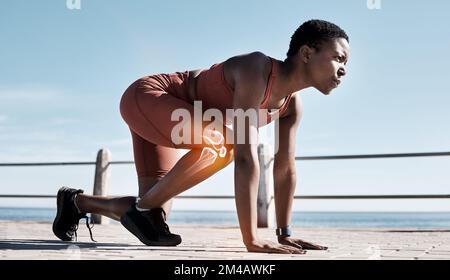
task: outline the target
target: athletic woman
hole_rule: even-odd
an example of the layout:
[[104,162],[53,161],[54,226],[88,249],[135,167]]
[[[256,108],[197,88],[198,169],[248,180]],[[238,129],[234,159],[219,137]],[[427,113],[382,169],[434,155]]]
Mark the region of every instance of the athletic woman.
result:
[[[236,207],[243,242],[249,252],[290,253],[304,253],[303,249],[316,249],[321,250],[326,248],[291,236],[290,228],[291,210],[296,183],[295,152],[296,134],[302,114],[302,105],[299,91],[311,87],[326,95],[339,85],[346,72],[346,65],[349,55],[349,39],[345,32],[335,24],[320,20],[311,20],[302,24],[293,34],[286,59],[281,61],[257,52],[234,56],[207,69],[152,75],[140,78],[128,87],[121,99],[120,112],[130,129],[139,188],[138,197],[105,197],[85,195],[82,190],[63,188],[59,190],[57,200],[58,211],[53,226],[54,233],[62,240],[70,241],[75,239],[79,218],[86,218],[86,213],[100,214],[118,220],[143,243],[152,246],[174,246],[181,243],[181,236],[171,233],[165,221],[174,197],[211,176],[235,160],[234,186]],[[257,232],[257,192],[260,169],[257,156],[258,128],[276,119],[279,121],[278,149],[274,157],[275,202],[278,244],[259,239]],[[240,121],[237,114],[227,115],[230,109],[234,112],[256,112],[256,118]],[[212,119],[205,116],[208,109],[215,109],[215,129],[208,125]],[[195,116],[199,103],[203,114],[199,121]],[[188,153],[182,154],[180,149],[188,149]]]

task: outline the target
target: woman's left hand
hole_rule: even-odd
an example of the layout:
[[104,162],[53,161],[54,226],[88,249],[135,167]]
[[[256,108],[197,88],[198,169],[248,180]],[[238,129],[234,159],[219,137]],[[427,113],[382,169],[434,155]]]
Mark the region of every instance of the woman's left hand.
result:
[[280,244],[287,245],[297,248],[301,249],[312,250],[327,250],[328,248],[329,247],[322,246],[308,242],[299,239],[283,236],[278,236],[278,241]]

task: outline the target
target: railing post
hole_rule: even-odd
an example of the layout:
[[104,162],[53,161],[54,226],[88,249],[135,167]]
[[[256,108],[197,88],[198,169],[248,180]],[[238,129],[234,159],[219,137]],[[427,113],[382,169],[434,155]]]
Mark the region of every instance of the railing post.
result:
[[[93,194],[94,195],[106,196],[108,193],[110,177],[111,169],[110,165],[111,157],[111,152],[107,149],[100,149],[97,155],[95,173],[94,183]],[[95,224],[105,224],[109,222],[108,218],[100,215],[92,214],[91,220]]]
[[265,144],[258,144],[258,152],[260,172],[259,186],[258,190],[257,205],[257,223],[258,227],[266,228],[270,228],[274,226],[275,209],[274,205],[273,194],[273,154],[269,145]]

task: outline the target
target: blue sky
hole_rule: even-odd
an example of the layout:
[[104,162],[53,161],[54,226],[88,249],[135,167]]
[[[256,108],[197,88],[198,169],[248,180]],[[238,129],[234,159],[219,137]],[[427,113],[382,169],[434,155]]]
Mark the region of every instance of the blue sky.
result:
[[[449,151],[450,146],[449,111],[450,97],[448,93],[450,34],[448,14],[450,4],[446,1],[381,1],[381,10],[369,10],[365,0],[331,1],[236,1],[147,1],[81,0],[81,10],[67,10],[65,0],[40,1],[4,0],[0,5],[0,162],[92,161],[100,147],[110,148],[114,160],[132,160],[131,141],[128,130],[119,113],[118,106],[121,95],[128,85],[139,77],[153,73],[183,71],[188,69],[207,68],[232,56],[257,50],[279,59],[284,59],[292,32],[304,21],[314,18],[329,20],[341,26],[349,34],[351,50],[348,73],[340,87],[329,96],[324,96],[312,88],[301,92],[305,114],[297,136],[297,155],[318,155]],[[297,194],[444,194],[449,192],[449,158],[416,158],[311,162],[297,162],[298,178]],[[0,193],[53,194],[60,185],[82,187],[91,192],[94,167],[1,167],[0,172]],[[394,201],[295,201],[295,210],[382,211],[450,211],[450,204],[444,200],[422,201]],[[190,190],[186,194],[233,194],[233,169],[232,165]],[[113,166],[111,194],[135,194],[137,189],[134,166]],[[174,209],[234,209],[233,201],[176,201]],[[53,206],[55,201],[0,199],[0,206],[22,205]]]

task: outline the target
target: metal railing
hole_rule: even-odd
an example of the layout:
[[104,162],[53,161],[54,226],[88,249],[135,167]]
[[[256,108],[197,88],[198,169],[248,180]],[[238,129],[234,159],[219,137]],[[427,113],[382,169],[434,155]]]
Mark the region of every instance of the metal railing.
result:
[[[271,180],[274,159],[269,146],[262,144],[258,146],[258,152],[260,164],[260,181],[258,193],[258,227],[269,227],[273,226],[274,216],[273,185],[273,180]],[[110,161],[111,155],[107,149],[101,149],[97,155],[97,160],[94,162],[47,162],[25,163],[0,163],[0,167],[53,166],[96,165],[94,180],[93,195],[107,195],[109,186],[109,179],[111,171],[111,165],[134,164],[134,161]],[[343,155],[327,156],[297,156],[294,160],[331,160],[364,159],[397,158],[422,157],[435,157],[450,156],[450,152],[433,152],[429,153],[408,153],[386,154]],[[421,195],[295,195],[293,199],[400,199],[450,199],[450,194],[425,194]],[[234,199],[234,195],[220,195],[216,196],[202,195],[181,195],[176,197],[178,199]],[[56,195],[20,194],[0,194],[0,198],[56,198]],[[93,215],[93,219],[95,223],[103,223],[107,219],[98,215]]]

